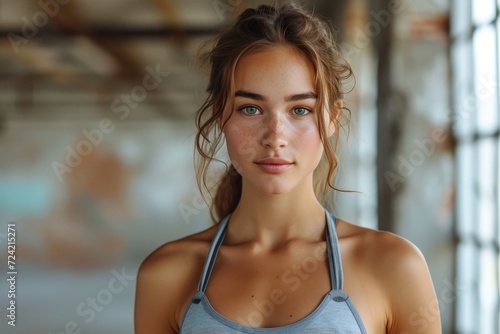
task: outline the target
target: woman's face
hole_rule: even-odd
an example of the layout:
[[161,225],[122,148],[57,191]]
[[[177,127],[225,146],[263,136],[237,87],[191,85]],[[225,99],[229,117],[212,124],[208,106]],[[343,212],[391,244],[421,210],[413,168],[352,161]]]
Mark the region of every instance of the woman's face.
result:
[[244,189],[252,188],[259,193],[272,194],[282,194],[295,190],[299,191],[308,187],[312,189],[312,175],[320,160],[323,152],[323,147],[320,137],[315,113],[316,93],[314,82],[314,69],[305,57],[290,47],[280,46],[251,52],[240,58],[234,73],[235,87],[234,110],[228,111],[225,115],[231,114],[223,130],[230,159],[233,165],[242,177]]

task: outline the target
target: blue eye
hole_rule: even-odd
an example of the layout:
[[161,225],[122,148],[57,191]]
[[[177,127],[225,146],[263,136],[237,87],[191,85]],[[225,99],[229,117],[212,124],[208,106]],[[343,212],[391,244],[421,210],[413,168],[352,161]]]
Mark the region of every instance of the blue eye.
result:
[[255,107],[251,106],[247,106],[239,109],[240,110],[245,114],[250,115],[254,115],[258,113],[259,111],[259,109]]
[[301,107],[298,107],[293,109],[294,114],[300,116],[304,116],[310,113],[311,111],[309,109]]

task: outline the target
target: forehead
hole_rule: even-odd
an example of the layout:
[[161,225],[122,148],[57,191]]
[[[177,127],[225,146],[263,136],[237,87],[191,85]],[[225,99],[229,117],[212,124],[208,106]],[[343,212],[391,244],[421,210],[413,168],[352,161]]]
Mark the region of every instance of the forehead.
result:
[[274,46],[256,50],[254,50],[242,56],[239,60],[235,69],[234,78],[235,90],[243,89],[268,96],[272,95],[277,96],[302,93],[307,92],[316,92],[314,81],[315,75],[314,68],[311,63],[302,53],[290,46]]

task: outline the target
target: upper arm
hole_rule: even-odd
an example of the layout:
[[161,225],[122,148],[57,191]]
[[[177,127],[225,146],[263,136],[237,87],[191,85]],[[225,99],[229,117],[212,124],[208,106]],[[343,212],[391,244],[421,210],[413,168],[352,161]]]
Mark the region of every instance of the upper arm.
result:
[[168,299],[163,292],[167,289],[166,282],[169,277],[163,277],[159,259],[149,256],[141,265],[138,272],[137,278],[134,313],[134,324],[135,334],[148,334],[146,333],[160,334],[175,333],[172,327],[173,311],[172,304]]
[[421,252],[411,243],[401,238],[393,236],[394,240],[390,242],[391,252],[387,256],[389,263],[384,277],[390,311],[388,325],[388,333],[404,333],[408,334],[419,333],[441,333],[441,324],[439,306],[438,302],[427,264]]
[[136,287],[134,318],[135,334],[170,334],[180,332],[180,328],[183,314],[196,290],[197,285],[213,235],[211,231],[203,231],[177,240],[169,242],[158,248],[143,261],[138,271]]
[[193,288],[195,274],[196,262],[189,254],[182,245],[175,243],[167,243],[148,256],[141,265],[138,272],[135,301],[134,320],[135,334],[164,334],[177,333],[180,325],[177,320],[181,307]]

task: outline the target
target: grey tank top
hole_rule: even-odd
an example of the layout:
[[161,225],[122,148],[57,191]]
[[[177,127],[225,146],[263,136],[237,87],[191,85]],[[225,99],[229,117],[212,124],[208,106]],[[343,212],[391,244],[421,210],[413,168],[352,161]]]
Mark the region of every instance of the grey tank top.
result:
[[367,334],[359,315],[349,297],[343,290],[343,274],[339,246],[336,231],[337,219],[331,213],[325,210],[327,226],[327,250],[331,284],[332,290],[327,293],[319,305],[305,317],[290,324],[276,327],[256,328],[230,320],[213,308],[204,292],[205,292],[218,251],[223,241],[230,215],[226,216],[221,222],[212,241],[199,283],[197,291],[188,306],[182,320],[180,333],[187,334],[263,333],[324,333]]

